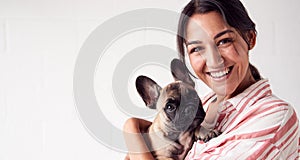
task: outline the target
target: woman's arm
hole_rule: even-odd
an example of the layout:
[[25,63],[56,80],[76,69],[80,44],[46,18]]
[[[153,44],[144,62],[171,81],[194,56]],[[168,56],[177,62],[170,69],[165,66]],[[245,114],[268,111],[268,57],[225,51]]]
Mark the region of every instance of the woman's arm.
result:
[[129,155],[130,156],[126,156],[126,159],[130,158],[130,160],[142,160],[140,159],[147,160],[154,160],[154,158],[148,148],[141,133],[145,133],[150,125],[153,124],[150,122],[142,119],[136,118],[129,118],[125,123],[123,129],[125,141],[128,149]]

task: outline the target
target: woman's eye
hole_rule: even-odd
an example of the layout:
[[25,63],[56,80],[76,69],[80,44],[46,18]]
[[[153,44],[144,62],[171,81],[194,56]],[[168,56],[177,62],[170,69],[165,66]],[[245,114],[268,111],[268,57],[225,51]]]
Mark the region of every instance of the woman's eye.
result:
[[199,52],[205,49],[203,48],[205,47],[195,47],[191,49],[190,53]]
[[219,47],[225,47],[229,45],[233,42],[233,39],[231,38],[225,38],[221,40],[217,43],[218,48]]

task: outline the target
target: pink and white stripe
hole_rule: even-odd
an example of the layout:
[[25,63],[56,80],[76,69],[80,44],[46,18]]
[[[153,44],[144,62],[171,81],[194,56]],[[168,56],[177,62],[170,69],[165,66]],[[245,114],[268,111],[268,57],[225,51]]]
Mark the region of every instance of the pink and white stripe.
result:
[[[186,159],[206,159],[260,159],[298,159],[300,151],[299,126],[299,122],[295,110],[287,103],[273,95],[267,80],[261,80],[248,88],[242,93],[226,101],[216,124],[215,128],[223,132],[220,136],[211,140],[207,144],[200,141],[195,142]],[[205,106],[216,96],[214,94],[210,94],[202,101]]]

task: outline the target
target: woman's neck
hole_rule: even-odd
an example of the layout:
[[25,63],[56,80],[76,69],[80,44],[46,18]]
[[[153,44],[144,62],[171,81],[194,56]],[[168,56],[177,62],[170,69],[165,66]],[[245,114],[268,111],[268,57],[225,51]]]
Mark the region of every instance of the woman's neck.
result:
[[232,94],[228,95],[217,95],[217,98],[215,102],[218,104],[221,102],[222,102],[236,96],[237,95],[241,93],[246,89],[252,85],[253,84],[257,82],[252,75],[250,69],[248,69],[248,70],[245,77],[239,85]]

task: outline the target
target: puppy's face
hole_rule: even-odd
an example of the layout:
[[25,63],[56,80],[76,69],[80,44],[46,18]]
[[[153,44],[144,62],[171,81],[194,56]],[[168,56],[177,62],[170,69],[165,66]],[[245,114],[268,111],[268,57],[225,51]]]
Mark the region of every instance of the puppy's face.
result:
[[193,81],[189,76],[188,71],[183,63],[179,59],[174,59],[171,63],[171,69],[175,82],[171,83],[162,89],[156,82],[149,78],[145,76],[139,76],[136,81],[136,86],[139,93],[143,99],[147,107],[158,110],[159,121],[161,128],[167,131],[178,132],[182,132],[197,127],[203,121],[205,114],[201,103],[197,93],[194,88],[195,85]]
[[156,108],[159,112],[158,115],[162,121],[164,127],[170,130],[182,132],[191,129],[196,128],[199,123],[203,121],[205,114],[203,109],[199,98],[197,93],[193,87],[193,86],[181,81],[177,81],[168,85],[161,90],[160,95],[157,101]]

